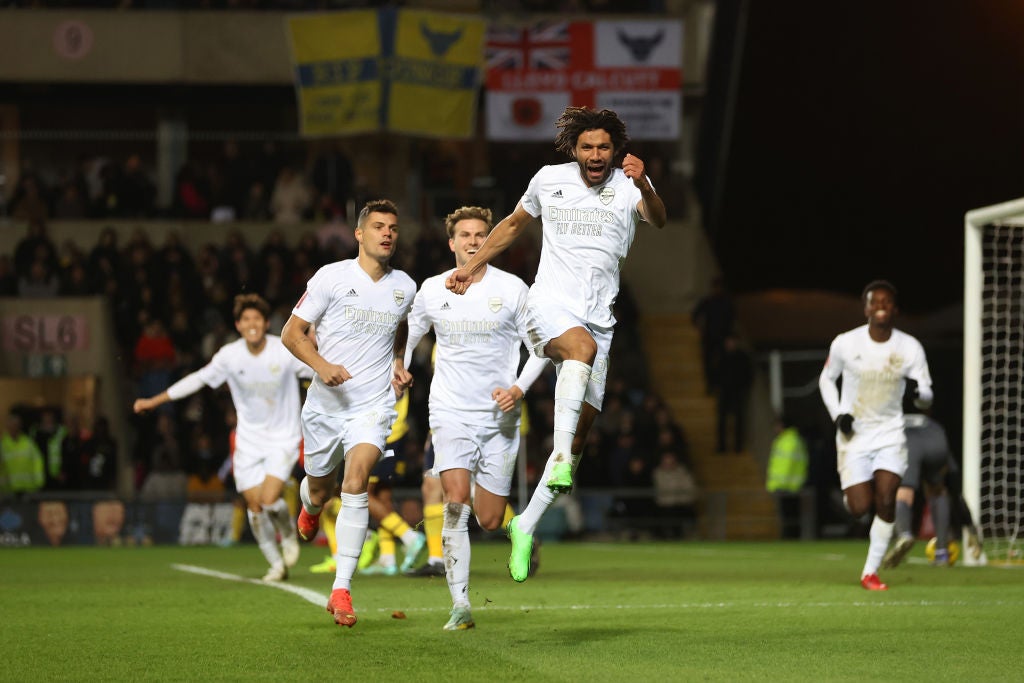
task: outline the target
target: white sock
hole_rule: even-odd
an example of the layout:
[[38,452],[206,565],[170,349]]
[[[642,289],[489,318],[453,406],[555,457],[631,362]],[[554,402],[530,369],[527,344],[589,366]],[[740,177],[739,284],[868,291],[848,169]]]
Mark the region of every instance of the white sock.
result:
[[247,510],[250,526],[259,548],[269,564],[273,567],[284,566],[284,561],[276,540],[276,532],[267,511],[255,512]]
[[412,542],[416,540],[419,534],[416,530],[410,527],[411,528],[401,536],[401,540],[404,546],[408,548]]
[[552,467],[555,462],[556,454],[552,454],[549,458],[539,482],[525,509],[520,514],[517,524],[520,531],[527,534],[532,535],[545,511],[557,498],[559,494],[552,491],[546,485],[550,477]]
[[310,501],[308,478],[304,477],[300,483],[299,490],[300,500],[307,513],[314,516],[320,513],[322,509],[322,506],[315,506]]
[[279,498],[271,504],[263,506],[263,509],[267,514],[273,525],[280,534],[282,538],[287,538],[296,534],[296,528],[294,522],[291,518],[289,509],[283,498]]
[[471,506],[460,503],[447,503],[445,506],[442,539],[446,570],[446,578],[453,604],[457,606],[469,606],[468,590],[471,555],[471,548],[468,529],[468,521],[471,510]]
[[556,381],[555,390],[554,425],[553,444],[554,452],[564,458],[571,454],[571,446],[589,381],[592,367],[580,361],[567,360],[562,362]]
[[341,493],[342,507],[336,522],[337,553],[336,558],[336,574],[333,589],[350,589],[352,577],[356,568],[369,522],[368,501],[368,493],[358,494]]
[[869,531],[869,548],[865,565],[861,577],[877,573],[891,539],[894,526],[893,522],[885,522],[879,516],[875,515]]

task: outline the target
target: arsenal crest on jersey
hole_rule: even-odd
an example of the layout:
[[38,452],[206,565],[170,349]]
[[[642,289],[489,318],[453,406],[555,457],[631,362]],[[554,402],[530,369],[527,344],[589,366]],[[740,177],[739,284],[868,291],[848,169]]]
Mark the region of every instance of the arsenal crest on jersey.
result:
[[495,313],[501,310],[502,306],[502,301],[500,297],[490,297],[488,300],[488,305],[491,311]]
[[399,289],[395,289],[393,292],[393,297],[396,304],[400,306],[404,302],[405,294],[404,290]]
[[615,197],[615,190],[609,186],[605,186],[600,190],[599,195],[599,199],[604,205],[608,205]]

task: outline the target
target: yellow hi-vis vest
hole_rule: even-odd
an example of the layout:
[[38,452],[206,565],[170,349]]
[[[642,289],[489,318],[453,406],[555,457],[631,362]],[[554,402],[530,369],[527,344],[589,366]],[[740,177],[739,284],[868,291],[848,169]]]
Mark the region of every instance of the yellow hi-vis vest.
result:
[[3,488],[10,492],[30,492],[39,490],[45,482],[44,467],[44,458],[35,442],[28,435],[23,433],[16,439],[5,433],[0,441],[0,467],[3,471]]
[[807,477],[808,469],[808,455],[805,443],[797,429],[791,427],[782,431],[773,441],[770,453],[766,488],[769,492],[782,491],[795,492],[801,489]]

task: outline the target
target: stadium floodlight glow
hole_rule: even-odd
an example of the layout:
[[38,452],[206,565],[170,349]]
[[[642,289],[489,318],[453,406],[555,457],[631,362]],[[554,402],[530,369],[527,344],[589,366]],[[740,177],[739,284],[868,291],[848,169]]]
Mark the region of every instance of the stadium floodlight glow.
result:
[[985,551],[978,560],[965,553],[964,564],[993,563],[1024,566],[1024,427],[1024,198],[966,212],[965,219],[963,446],[963,494],[984,542]]

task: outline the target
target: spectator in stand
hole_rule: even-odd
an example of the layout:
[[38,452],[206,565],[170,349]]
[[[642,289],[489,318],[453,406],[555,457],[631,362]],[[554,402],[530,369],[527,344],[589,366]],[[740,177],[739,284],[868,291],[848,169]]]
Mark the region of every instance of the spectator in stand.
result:
[[88,204],[86,198],[82,196],[80,187],[72,181],[67,181],[60,187],[60,196],[55,205],[53,214],[55,219],[70,220],[78,220],[87,218],[89,211]]
[[46,192],[41,180],[37,175],[31,172],[24,172],[15,190],[10,203],[10,216],[15,219],[29,221],[30,223],[47,221],[50,215],[49,202],[46,196]]
[[121,262],[121,255],[118,245],[118,233],[113,227],[106,227],[101,232],[97,242],[89,254],[89,267],[95,273],[109,270],[116,274],[119,269]]
[[743,451],[748,397],[753,378],[753,369],[750,357],[739,345],[738,339],[733,335],[728,335],[724,341],[724,346],[717,374],[718,452],[723,454],[727,449],[727,423],[731,417],[733,424],[733,449],[736,453]]
[[653,484],[651,473],[644,458],[638,453],[633,453],[627,461],[625,470],[616,486],[628,490],[619,494],[613,503],[613,515],[621,520],[628,537],[635,541],[644,527],[649,526],[653,513],[649,490]]
[[208,219],[210,214],[209,186],[194,162],[188,160],[178,173],[175,185],[174,210],[175,214],[185,219]]
[[300,223],[312,206],[312,193],[305,179],[300,172],[291,166],[285,166],[281,170],[274,185],[270,203],[275,222],[279,224],[292,225]]
[[132,154],[126,160],[124,166],[119,175],[116,191],[118,203],[116,215],[133,218],[145,218],[153,215],[156,192],[155,186],[145,169],[141,157],[137,154]]
[[273,188],[282,169],[285,165],[284,157],[274,140],[264,140],[252,165],[254,183],[259,182],[268,192]]
[[6,431],[0,439],[0,497],[11,494],[18,495],[39,491],[45,483],[45,469],[44,458],[35,442],[24,430],[22,416],[17,410],[13,409],[8,413]]
[[325,140],[313,161],[311,173],[312,185],[320,197],[328,200],[327,204],[343,219],[347,218],[347,203],[352,200],[355,181],[355,174],[350,159],[341,140]]
[[95,418],[92,433],[81,444],[78,488],[95,491],[115,490],[117,481],[118,443],[111,433],[108,418],[101,416]]
[[[138,383],[138,394],[144,396],[158,395],[170,386],[172,375],[171,371],[176,361],[176,352],[162,321],[158,318],[150,317],[144,322],[143,331],[135,346],[133,357]],[[172,412],[173,408],[169,406],[162,406],[156,410]]]
[[734,303],[726,292],[722,277],[716,277],[712,280],[710,293],[701,299],[693,310],[691,318],[700,333],[704,374],[707,393],[711,395],[718,385],[718,369],[724,349],[725,338],[732,333],[735,317]]
[[152,452],[151,463],[139,494],[142,499],[147,501],[162,500],[180,500],[185,498],[187,491],[187,476],[181,465],[181,455],[178,439],[175,432],[173,420],[169,414],[159,414],[156,419],[157,441]]
[[95,293],[95,286],[89,275],[84,262],[78,261],[74,261],[63,271],[60,281],[58,294],[61,296],[74,297],[89,296]]
[[37,422],[29,431],[39,450],[43,455],[45,462],[45,480],[44,489],[49,490],[58,490],[66,488],[68,482],[64,480],[65,469],[63,464],[64,444],[68,432],[61,422],[58,409],[51,406],[44,406],[40,411]]
[[699,496],[699,489],[691,472],[681,461],[675,452],[668,450],[662,452],[658,466],[653,470],[653,481],[655,492],[655,503],[660,517],[669,521],[663,528],[669,538],[683,538],[696,519],[696,506]]
[[271,220],[273,216],[270,207],[270,202],[267,188],[262,181],[256,180],[249,187],[240,218],[245,221],[262,222]]
[[234,217],[242,217],[246,203],[249,197],[251,182],[251,175],[248,162],[243,158],[238,140],[226,139],[223,144],[221,157],[218,162],[222,185],[219,203],[232,208]]
[[231,231],[227,234],[221,260],[229,271],[232,279],[237,285],[238,291],[258,291],[262,289],[261,277],[258,272],[255,256],[248,245],[242,232],[236,229]]
[[36,260],[31,264],[28,274],[19,278],[17,290],[18,296],[26,298],[49,298],[57,296],[60,286],[60,282],[56,274],[44,260]]
[[47,226],[44,220],[30,220],[28,223],[26,236],[16,244],[14,252],[14,263],[16,272],[19,277],[28,276],[32,264],[37,261],[43,261],[51,270],[56,268],[58,261],[56,247],[47,234]]

